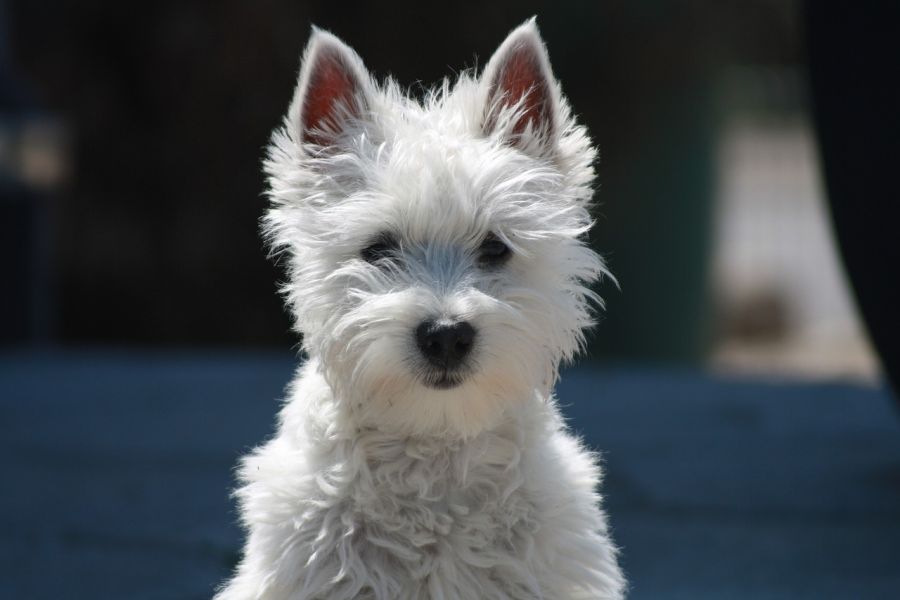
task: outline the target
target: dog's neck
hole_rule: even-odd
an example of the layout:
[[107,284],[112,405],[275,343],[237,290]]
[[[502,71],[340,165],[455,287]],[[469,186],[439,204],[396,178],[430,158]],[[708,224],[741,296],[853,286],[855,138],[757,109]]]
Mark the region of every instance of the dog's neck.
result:
[[[392,495],[449,493],[453,488],[464,489],[472,484],[505,486],[518,485],[522,463],[531,449],[539,446],[538,439],[549,436],[548,422],[554,422],[551,400],[537,391],[530,397],[511,405],[498,423],[470,437],[411,435],[355,423],[321,377],[314,371],[315,365],[308,364],[303,368],[302,387],[291,391],[292,398],[282,412],[282,426],[300,437],[304,446],[315,448],[322,461],[321,468],[327,471],[329,464],[353,465],[354,473],[345,472],[338,477],[343,480],[352,479],[373,493],[383,492],[387,485]],[[509,491],[496,490],[501,495]]]
[[[363,488],[377,494],[388,492],[394,496],[409,496],[443,498],[475,486],[493,485],[500,486],[518,485],[520,478],[516,475],[523,456],[525,435],[520,427],[507,424],[466,440],[417,437],[400,438],[375,430],[364,431],[353,440],[346,440],[345,450],[356,455],[357,477]],[[497,490],[502,496],[509,491]]]

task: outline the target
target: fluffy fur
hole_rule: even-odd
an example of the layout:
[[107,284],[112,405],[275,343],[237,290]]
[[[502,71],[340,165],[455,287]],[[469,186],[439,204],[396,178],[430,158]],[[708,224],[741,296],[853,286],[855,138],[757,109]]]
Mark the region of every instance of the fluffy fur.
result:
[[[552,394],[560,363],[573,358],[583,343],[582,330],[591,323],[591,305],[600,301],[587,287],[606,272],[601,259],[585,245],[595,152],[583,127],[575,122],[552,74],[533,19],[512,32],[479,78],[467,73],[414,101],[392,81],[377,86],[356,54],[331,34],[315,30],[304,56],[297,91],[282,128],[275,133],[266,163],[272,204],[263,224],[274,251],[287,257],[290,275],[284,291],[308,357],[290,388],[275,437],[242,460],[238,496],[248,537],[241,564],[216,599],[436,600],[621,598],[624,584],[596,491],[600,475],[596,459],[567,432]],[[471,322],[478,336],[453,388],[441,389],[429,384],[429,370],[412,333],[426,319]],[[479,248],[488,235],[500,240],[512,250],[507,263],[489,268],[479,261]],[[396,245],[381,261],[366,261],[360,253],[387,231]]]

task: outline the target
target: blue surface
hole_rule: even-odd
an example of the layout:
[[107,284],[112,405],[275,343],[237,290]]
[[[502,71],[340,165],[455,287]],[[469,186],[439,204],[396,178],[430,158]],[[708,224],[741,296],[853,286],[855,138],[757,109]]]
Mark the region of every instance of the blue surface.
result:
[[[885,390],[838,384],[759,383],[711,378],[702,374],[652,370],[573,370],[566,373],[558,390],[574,427],[603,452],[607,473],[604,489],[612,525],[636,599],[900,598],[900,421]],[[239,353],[90,352],[0,354],[0,468],[4,475],[0,501],[0,598],[35,599],[207,599],[235,562],[241,540],[229,491],[236,458],[271,432],[278,399],[293,370],[295,359],[286,355]]]

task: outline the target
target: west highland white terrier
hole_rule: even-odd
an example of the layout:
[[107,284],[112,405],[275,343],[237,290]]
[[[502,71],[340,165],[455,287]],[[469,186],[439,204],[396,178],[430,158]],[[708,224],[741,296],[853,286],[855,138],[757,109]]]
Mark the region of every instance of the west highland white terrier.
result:
[[624,583],[597,492],[600,476],[596,458],[568,433],[552,393],[560,364],[576,355],[598,299],[588,286],[607,272],[602,261],[586,244],[595,152],[584,127],[576,123],[554,77],[533,18],[513,31],[494,54],[480,78],[466,72],[415,100],[391,80],[376,85],[356,53],[328,32],[314,30],[303,58],[297,89],[282,128],[275,131],[266,163],[272,205],[263,222],[274,251],[288,257],[289,279],[284,289],[308,358],[288,390],[275,437],[242,460],[238,496],[248,538],[237,571],[216,599],[435,600],[622,598]]

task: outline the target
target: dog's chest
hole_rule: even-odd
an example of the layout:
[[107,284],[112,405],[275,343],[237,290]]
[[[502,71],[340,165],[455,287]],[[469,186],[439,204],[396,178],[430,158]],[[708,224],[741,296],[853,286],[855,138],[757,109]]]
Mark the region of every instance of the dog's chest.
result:
[[388,456],[367,461],[366,469],[355,482],[350,508],[355,514],[358,524],[377,539],[383,536],[425,552],[451,551],[455,548],[484,548],[500,545],[508,552],[513,549],[520,531],[532,531],[536,526],[536,510],[517,464],[520,458],[517,447],[503,440],[493,440],[493,444],[480,447],[435,449],[427,447],[408,446]]
[[[523,478],[518,449],[506,440],[486,447],[438,450],[418,448],[397,448],[369,460],[348,488],[348,493],[341,505],[341,520],[345,526],[341,555],[359,565],[392,565],[390,571],[414,585],[424,585],[432,577],[447,581],[496,577],[493,571],[526,564],[527,556],[534,548],[540,526],[540,512]],[[455,577],[441,577],[442,573],[456,573]],[[467,577],[457,578],[459,573],[468,573]]]

